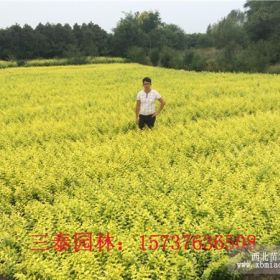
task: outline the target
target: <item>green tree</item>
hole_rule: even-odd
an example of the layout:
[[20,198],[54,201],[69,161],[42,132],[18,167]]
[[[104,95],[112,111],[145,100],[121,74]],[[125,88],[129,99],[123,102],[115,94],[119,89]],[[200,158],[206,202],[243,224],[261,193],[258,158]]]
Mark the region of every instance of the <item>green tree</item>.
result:
[[280,1],[247,1],[245,5],[247,21],[246,20],[245,28],[252,42],[256,43],[261,40],[265,42],[266,48],[270,48],[270,63],[274,64],[275,63],[280,62]]
[[244,13],[238,10],[232,10],[227,16],[217,23],[208,26],[207,30],[207,34],[211,36],[215,46],[218,48],[222,48],[226,47],[230,45],[239,45],[245,48],[248,44],[248,37],[246,32],[244,28],[245,20],[246,18]]
[[114,34],[112,42],[112,54],[119,56],[125,56],[127,57],[129,47],[136,46],[142,47],[143,45],[143,39],[144,33],[140,26],[139,22],[137,18],[139,13],[132,14],[131,12],[129,13],[125,13],[125,17],[120,20],[117,24],[117,25],[113,30]]

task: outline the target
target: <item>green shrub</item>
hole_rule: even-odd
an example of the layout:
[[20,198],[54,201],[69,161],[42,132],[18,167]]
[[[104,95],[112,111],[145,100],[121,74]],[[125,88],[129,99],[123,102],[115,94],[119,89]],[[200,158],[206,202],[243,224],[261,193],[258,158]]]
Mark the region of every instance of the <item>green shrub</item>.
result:
[[275,74],[280,74],[280,64],[274,64],[276,65],[271,65],[267,67],[265,72]]
[[20,59],[16,61],[18,67],[19,66],[26,66],[27,62],[27,61],[23,59]]
[[147,55],[145,49],[140,47],[134,46],[133,46],[129,48],[127,52],[127,57],[133,61],[136,62],[144,64],[151,64],[150,58]]

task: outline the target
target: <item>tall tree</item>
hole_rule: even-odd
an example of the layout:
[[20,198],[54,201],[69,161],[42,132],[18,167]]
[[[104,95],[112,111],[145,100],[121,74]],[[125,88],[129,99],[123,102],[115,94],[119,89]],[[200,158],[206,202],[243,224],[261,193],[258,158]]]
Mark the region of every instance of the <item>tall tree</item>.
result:
[[265,45],[265,48],[268,49],[269,54],[271,63],[280,63],[280,1],[247,1],[244,6],[247,10],[246,9],[247,22],[246,20],[245,28],[251,40],[261,46]]
[[246,11],[247,21],[245,26],[248,33],[252,41],[257,41],[261,39],[264,40],[279,39],[280,35],[280,1],[247,1],[244,6],[247,10]]
[[248,42],[247,35],[245,31],[244,26],[246,18],[244,13],[239,10],[232,10],[227,16],[217,23],[208,26],[207,30],[207,34],[211,34],[209,35],[212,36],[214,44],[217,48],[223,48],[229,45],[238,45],[244,47],[246,46]]

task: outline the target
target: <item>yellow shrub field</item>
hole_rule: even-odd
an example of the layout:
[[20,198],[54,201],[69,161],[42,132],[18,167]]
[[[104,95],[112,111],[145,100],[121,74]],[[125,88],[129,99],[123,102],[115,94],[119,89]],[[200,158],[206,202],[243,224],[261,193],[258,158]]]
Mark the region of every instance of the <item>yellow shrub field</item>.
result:
[[[220,235],[232,234],[255,235],[257,244],[280,244],[280,76],[271,74],[191,72],[142,65],[134,63],[116,63],[73,66],[29,67],[0,69],[0,207],[1,217],[0,240],[0,275],[6,279],[82,279],[113,279],[163,279],[226,279],[226,269],[230,256],[226,249],[198,250],[191,248],[170,249],[175,240],[168,239],[167,248],[149,249],[154,243],[148,237],[153,234],[181,235],[185,233]],[[137,92],[142,89],[142,80],[146,75],[152,78],[152,86],[166,99],[166,105],[156,120],[155,128],[141,131],[135,125],[135,101]],[[71,248],[65,251],[31,249],[45,247],[31,234],[46,234],[49,246],[58,232],[70,235]],[[83,232],[92,233],[92,250],[73,251],[74,234]],[[99,250],[96,245],[98,232],[113,236],[114,248]],[[145,234],[145,251],[141,250],[141,238]]]

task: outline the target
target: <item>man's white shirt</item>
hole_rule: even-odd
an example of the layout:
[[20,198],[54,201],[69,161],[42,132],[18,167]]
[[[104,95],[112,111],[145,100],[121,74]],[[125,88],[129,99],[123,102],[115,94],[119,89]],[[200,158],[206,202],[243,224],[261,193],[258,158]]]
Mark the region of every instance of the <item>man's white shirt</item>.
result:
[[149,115],[155,113],[155,100],[161,98],[161,95],[156,90],[152,89],[151,90],[148,94],[143,90],[139,91],[137,94],[136,100],[140,100],[141,102],[140,106],[140,110],[139,114],[145,115]]

